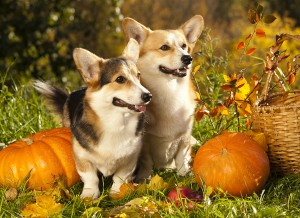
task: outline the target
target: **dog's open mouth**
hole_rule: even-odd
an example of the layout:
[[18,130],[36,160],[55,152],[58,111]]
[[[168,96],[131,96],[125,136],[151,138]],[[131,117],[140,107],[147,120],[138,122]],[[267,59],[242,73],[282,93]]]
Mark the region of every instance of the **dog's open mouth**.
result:
[[114,97],[113,100],[113,105],[120,107],[126,107],[131,110],[137,112],[145,112],[146,110],[146,105],[137,105],[129,104],[126,102],[118,98]]
[[166,74],[170,74],[178,77],[185,77],[187,74],[187,69],[189,68],[185,67],[177,69],[170,69],[164,66],[160,65],[159,68],[160,71]]

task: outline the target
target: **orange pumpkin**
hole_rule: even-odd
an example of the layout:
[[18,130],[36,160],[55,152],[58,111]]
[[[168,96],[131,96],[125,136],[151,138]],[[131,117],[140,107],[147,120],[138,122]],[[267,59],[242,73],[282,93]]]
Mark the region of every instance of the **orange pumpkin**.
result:
[[69,128],[54,128],[56,129],[42,131],[15,142],[0,151],[0,184],[4,186],[17,187],[24,179],[28,175],[30,175],[27,185],[28,188],[40,190],[51,188],[57,180],[61,180],[65,182],[68,187],[79,181],[79,176],[77,173],[73,156],[71,138],[71,133]]
[[219,188],[231,195],[236,196],[243,196],[250,195],[261,190],[265,184],[269,176],[270,170],[269,159],[264,149],[248,136],[241,133],[232,133],[226,132],[208,141],[198,150],[194,160],[193,167],[194,174],[197,182],[200,186],[206,185],[212,187],[215,192]]

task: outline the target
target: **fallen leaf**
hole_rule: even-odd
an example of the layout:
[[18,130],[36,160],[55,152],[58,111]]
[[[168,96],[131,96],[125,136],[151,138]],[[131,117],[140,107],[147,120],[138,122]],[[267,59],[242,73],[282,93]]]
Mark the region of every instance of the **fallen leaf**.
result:
[[25,217],[47,217],[58,213],[61,212],[61,211],[63,207],[60,203],[56,203],[52,196],[44,195],[40,195],[42,196],[36,196],[36,203],[31,204],[27,204],[24,209],[23,209],[21,214]]
[[[165,203],[152,197],[146,196],[145,196],[143,197],[136,198],[128,202],[123,206],[120,206],[112,209],[109,213],[109,217],[122,217],[127,218],[152,217],[161,217],[157,214],[160,210],[164,210],[167,203]],[[169,206],[170,208],[170,203]]]
[[86,209],[82,215],[81,214],[81,218],[84,218],[95,217],[101,213],[102,209],[98,207],[91,207],[87,209]]
[[112,194],[110,197],[113,199],[120,199],[128,196],[135,190],[135,186],[131,183],[123,183],[120,187],[120,192],[115,194]]
[[150,190],[162,190],[166,189],[169,185],[168,183],[164,181],[162,177],[161,177],[157,174],[153,177],[152,177],[147,187]]
[[18,190],[17,192],[16,188],[12,188],[8,189],[5,193],[5,198],[7,201],[11,201],[16,199],[18,195]]

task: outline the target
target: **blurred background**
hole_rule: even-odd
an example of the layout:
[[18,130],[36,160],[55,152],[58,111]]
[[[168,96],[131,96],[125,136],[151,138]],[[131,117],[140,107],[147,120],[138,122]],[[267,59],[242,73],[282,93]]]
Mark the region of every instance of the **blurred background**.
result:
[[[119,24],[123,18],[129,16],[153,29],[176,28],[195,14],[200,14],[204,17],[206,29],[204,36],[214,39],[213,47],[216,53],[234,58],[230,53],[236,53],[236,44],[243,39],[254,29],[247,19],[247,12],[249,8],[256,9],[257,1],[224,0],[50,0],[1,0],[0,5],[0,68],[1,78],[5,78],[7,83],[14,80],[26,83],[34,78],[60,83],[67,87],[77,87],[80,79],[72,58],[72,52],[75,47],[85,48],[98,55],[105,58],[119,56],[126,43]],[[274,43],[275,35],[282,33],[300,34],[300,0],[287,0],[281,1],[275,0],[259,1],[264,7],[264,14],[272,13],[277,17],[276,21],[271,25],[262,24],[261,28],[266,32],[267,36],[259,41],[253,41],[253,47],[258,47],[257,55],[264,55],[268,48]],[[288,49],[292,53],[299,51],[300,43],[291,42]],[[196,47],[195,53],[202,47]]]

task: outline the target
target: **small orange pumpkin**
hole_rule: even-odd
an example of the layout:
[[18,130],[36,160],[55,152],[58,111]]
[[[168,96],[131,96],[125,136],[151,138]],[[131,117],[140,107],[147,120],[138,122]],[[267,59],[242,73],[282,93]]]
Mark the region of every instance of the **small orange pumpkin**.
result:
[[265,184],[269,176],[270,170],[269,160],[266,152],[254,140],[242,133],[234,133],[226,132],[208,141],[201,147],[199,149],[194,160],[193,167],[194,174],[197,182],[200,186],[204,185],[212,187],[215,192],[219,188],[233,196],[243,196],[250,195],[261,190]]
[[67,187],[69,187],[79,181],[79,176],[76,170],[72,148],[70,128],[56,128],[54,129],[42,131],[15,142],[0,151],[0,184],[4,186],[17,187],[30,172],[30,177],[27,184],[27,188],[41,190],[51,188],[56,181],[63,179]]

